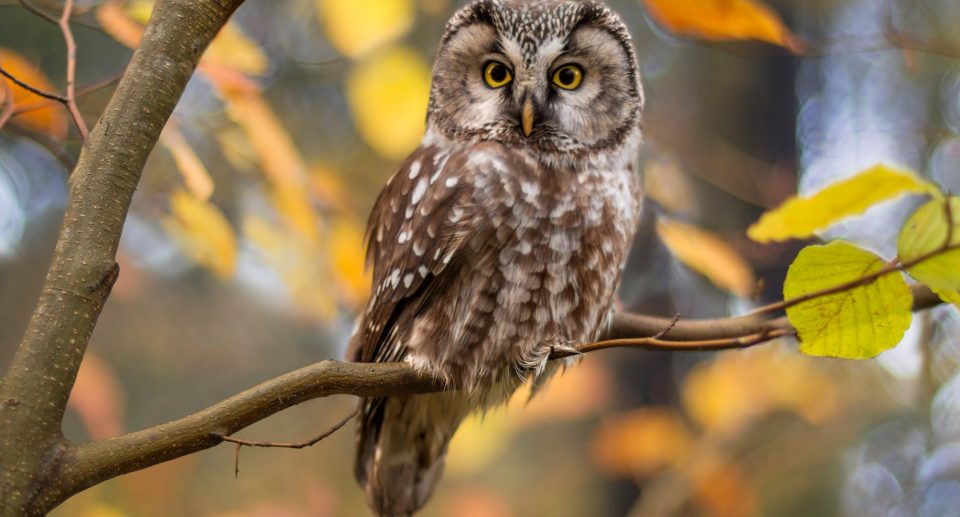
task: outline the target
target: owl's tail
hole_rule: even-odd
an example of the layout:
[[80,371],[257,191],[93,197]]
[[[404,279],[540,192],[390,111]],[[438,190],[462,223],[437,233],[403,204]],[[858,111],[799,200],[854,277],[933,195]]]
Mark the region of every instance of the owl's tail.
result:
[[470,405],[465,396],[457,392],[370,399],[362,400],[362,418],[358,424],[357,445],[356,477],[365,490],[368,503],[377,514],[384,517],[409,516],[421,508],[431,496],[441,477],[448,444],[457,427],[470,410]]

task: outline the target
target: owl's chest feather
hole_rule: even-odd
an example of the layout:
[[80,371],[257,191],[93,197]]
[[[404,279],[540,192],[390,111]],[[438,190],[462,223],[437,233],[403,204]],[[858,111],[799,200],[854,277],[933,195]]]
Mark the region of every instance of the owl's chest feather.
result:
[[478,227],[488,223],[491,237],[474,242],[474,255],[484,262],[489,261],[499,273],[491,278],[488,292],[497,307],[494,317],[499,335],[490,336],[495,340],[507,340],[526,335],[532,341],[554,338],[576,340],[589,339],[608,306],[636,223],[639,206],[634,177],[630,169],[575,172],[551,169],[526,159],[523,167],[489,167],[474,179],[484,208],[476,214]]

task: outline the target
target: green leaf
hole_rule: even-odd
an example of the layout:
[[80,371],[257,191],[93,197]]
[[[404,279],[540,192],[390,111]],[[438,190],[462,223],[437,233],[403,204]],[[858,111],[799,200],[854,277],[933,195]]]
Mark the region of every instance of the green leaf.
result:
[[[801,342],[800,351],[810,355],[859,359],[872,357],[894,346],[899,342],[911,321],[912,294],[902,275],[897,272],[881,276],[873,282],[835,293],[814,298],[786,309],[788,318],[797,331]],[[784,286],[784,298],[788,300],[856,281],[885,268],[885,262],[875,255],[845,241],[834,241],[829,244],[810,246],[802,250],[789,269]]]
[[[906,264],[932,254],[936,254],[909,268],[908,273],[916,279],[935,289],[951,291],[960,291],[960,197],[950,196],[944,199],[936,199],[919,208],[908,220],[901,231],[898,240],[898,254],[901,261]],[[957,247],[951,250],[946,250],[946,246]],[[946,242],[950,234],[950,243]],[[935,253],[939,250],[945,250],[940,253]]]
[[777,208],[767,212],[747,230],[748,236],[758,242],[781,241],[793,238],[806,238],[842,219],[862,213],[874,204],[908,193],[929,193],[935,196],[941,196],[938,187],[909,172],[878,164],[848,179],[833,183],[815,194],[801,198],[791,198]]

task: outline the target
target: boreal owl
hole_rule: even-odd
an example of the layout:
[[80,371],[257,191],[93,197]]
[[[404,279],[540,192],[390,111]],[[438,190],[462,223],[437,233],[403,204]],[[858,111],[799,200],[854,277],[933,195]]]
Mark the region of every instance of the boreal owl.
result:
[[373,270],[373,294],[352,338],[348,355],[355,362],[403,362],[446,381],[451,389],[442,393],[364,399],[358,428],[356,474],[374,511],[381,515],[410,515],[427,502],[440,478],[449,440],[468,413],[500,404],[529,376],[542,382],[554,368],[546,359],[555,348],[592,340],[605,321],[640,214],[641,194],[633,168],[641,136],[642,91],[633,46],[627,29],[615,13],[600,3],[550,0],[477,0],[459,10],[449,21],[436,53],[424,140],[386,183],[373,208],[368,223],[368,260]]

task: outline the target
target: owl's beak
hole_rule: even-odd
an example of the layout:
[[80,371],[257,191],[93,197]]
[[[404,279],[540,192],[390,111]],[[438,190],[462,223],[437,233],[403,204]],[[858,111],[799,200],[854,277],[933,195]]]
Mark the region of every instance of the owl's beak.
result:
[[525,136],[529,137],[533,130],[534,118],[534,107],[531,99],[528,95],[525,99],[522,106],[521,115],[522,129]]

